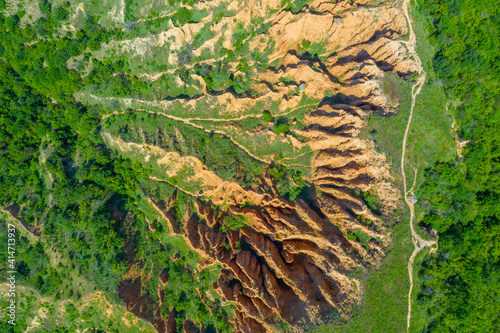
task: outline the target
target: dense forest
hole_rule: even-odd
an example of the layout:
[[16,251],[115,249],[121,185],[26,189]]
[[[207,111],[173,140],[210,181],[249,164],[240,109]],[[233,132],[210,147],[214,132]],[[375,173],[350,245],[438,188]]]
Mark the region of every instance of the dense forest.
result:
[[437,230],[439,237],[439,251],[424,261],[420,273],[423,282],[422,291],[419,300],[427,309],[429,320],[426,331],[433,332],[500,332],[500,132],[500,39],[500,10],[495,2],[487,0],[474,1],[470,0],[431,0],[419,2],[418,10],[427,17],[433,45],[436,52],[433,62],[434,69],[447,90],[453,103],[449,108],[459,128],[459,137],[466,145],[463,151],[463,157],[452,161],[438,163],[425,172],[425,183],[419,191],[419,199],[428,208],[422,224]]
[[[73,34],[58,35],[57,26],[68,14],[64,4],[56,9],[43,0],[39,8],[46,14],[32,25],[20,26],[20,13],[9,16],[0,15],[0,194],[0,206],[13,213],[28,226],[43,226],[44,243],[30,244],[24,236],[18,239],[17,267],[19,284],[35,288],[41,295],[59,298],[81,298],[68,285],[74,275],[81,275],[97,290],[104,292],[108,298],[118,301],[118,285],[131,261],[148,267],[159,276],[158,270],[167,268],[171,283],[165,290],[167,301],[163,302],[163,315],[167,316],[169,311],[174,311],[181,324],[186,318],[201,323],[210,330],[229,331],[227,319],[231,314],[231,307],[221,307],[216,294],[211,309],[197,299],[198,288],[207,291],[218,277],[218,267],[197,271],[198,256],[185,248],[181,239],[171,239],[162,245],[158,241],[159,233],[150,236],[143,212],[138,206],[143,191],[162,191],[159,184],[152,190],[146,180],[149,171],[107,149],[100,134],[101,109],[96,106],[88,108],[75,101],[73,94],[92,81],[98,82],[127,64],[122,61],[103,63],[96,60],[93,72],[83,80],[77,72],[67,68],[67,59],[84,53],[110,38],[120,39],[120,30],[110,32],[98,24],[96,17],[88,16],[84,28]],[[141,287],[151,302],[157,302],[157,277]],[[14,327],[1,320],[0,327],[1,332],[21,332],[27,330],[26,322],[19,319]],[[2,224],[0,235],[0,260],[7,262],[7,240],[6,226]],[[54,250],[70,261],[52,268],[49,259]],[[116,331],[110,323],[96,321],[96,328]],[[78,328],[71,322],[65,327],[59,327],[53,331],[74,331]],[[0,1],[0,10],[6,9],[6,1]],[[172,262],[174,255],[179,255],[182,259]],[[2,300],[2,308],[7,304]]]
[[[80,88],[80,78],[65,67],[67,59],[85,49],[93,38],[83,34],[77,39],[62,38],[55,41],[40,41],[32,48],[23,45],[36,38],[37,34],[51,31],[56,16],[49,15],[47,19],[40,19],[39,32],[30,26],[19,30],[19,17],[14,15],[0,18],[1,29],[0,46],[2,61],[0,68],[0,190],[2,194],[0,205],[6,207],[24,206],[22,219],[33,225],[43,220],[45,236],[49,238],[53,246],[74,260],[71,268],[90,278],[98,288],[107,291],[114,291],[124,269],[124,235],[117,234],[111,221],[112,205],[104,205],[95,211],[92,206],[103,198],[105,192],[111,193],[115,204],[119,205],[124,203],[138,177],[143,176],[142,171],[133,168],[130,162],[111,155],[106,149],[96,129],[98,112],[86,109],[74,101],[71,94]],[[64,280],[69,278],[67,268],[55,269],[50,266],[47,251],[40,242],[33,246],[20,239],[17,261],[18,278],[24,284],[31,285],[45,295],[52,295],[59,291]],[[43,163],[54,179],[53,192],[44,183],[45,176],[39,166],[40,152],[50,147],[51,153]],[[26,329],[22,323],[13,327],[1,321],[2,331],[22,331]],[[83,162],[77,169],[71,162],[77,150]],[[6,233],[2,232],[2,259],[6,262]]]

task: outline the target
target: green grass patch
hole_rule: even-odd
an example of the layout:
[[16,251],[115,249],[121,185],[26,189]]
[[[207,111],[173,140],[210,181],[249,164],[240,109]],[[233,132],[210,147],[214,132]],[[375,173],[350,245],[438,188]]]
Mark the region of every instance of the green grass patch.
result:
[[[399,210],[392,218],[399,220],[392,230],[392,245],[386,257],[382,262],[378,270],[370,269],[367,275],[362,273],[355,278],[361,278],[364,296],[360,306],[356,307],[348,314],[350,318],[346,322],[345,318],[337,319],[312,331],[316,333],[338,333],[342,332],[349,333],[386,332],[406,332],[407,300],[406,296],[409,289],[409,282],[407,264],[413,248],[410,238],[407,212]],[[358,239],[358,235],[352,233],[349,237]]]
[[[410,187],[413,178],[412,167],[422,170],[440,160],[445,160],[453,158],[455,146],[451,132],[451,119],[446,113],[446,99],[443,88],[431,76],[422,89],[421,93],[417,97],[413,117],[407,142],[406,159],[407,176]],[[372,139],[375,143],[377,150],[386,154],[394,172],[401,174],[401,164],[402,142],[410,112],[411,102],[411,87],[413,83],[398,79],[399,87],[395,88],[400,96],[399,105],[396,115],[388,116],[369,115],[368,126],[361,132],[364,138]]]

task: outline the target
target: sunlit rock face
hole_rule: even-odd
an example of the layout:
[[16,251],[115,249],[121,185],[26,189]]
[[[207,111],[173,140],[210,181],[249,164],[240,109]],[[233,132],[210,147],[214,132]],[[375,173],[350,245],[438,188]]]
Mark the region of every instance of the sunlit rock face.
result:
[[[236,308],[233,324],[237,332],[272,332],[284,324],[296,333],[331,319],[332,313],[347,312],[361,300],[363,287],[352,272],[380,263],[391,240],[379,215],[392,212],[399,195],[392,182],[385,156],[376,152],[373,143],[358,137],[370,113],[390,114],[398,104],[380,85],[387,72],[394,72],[403,78],[418,70],[398,39],[407,33],[406,21],[398,4],[375,1],[330,1],[310,1],[299,10],[281,8],[281,1],[233,1],[227,5],[234,15],[214,21],[210,28],[215,37],[192,49],[193,56],[199,56],[220,46],[230,51],[221,59],[200,60],[197,64],[187,64],[182,45],[193,42],[193,37],[212,16],[159,35],[154,41],[155,45],[168,45],[170,63],[191,75],[192,85],[183,84],[190,80],[178,78],[183,88],[195,91],[179,98],[147,99],[112,97],[99,100],[116,102],[117,111],[107,116],[111,125],[105,124],[103,138],[108,147],[128,156],[133,156],[156,171],[149,178],[155,182],[166,182],[184,194],[194,198],[194,207],[181,217],[175,212],[176,193],[156,200],[149,198],[151,204],[168,226],[168,234],[181,236],[203,259],[200,266],[218,263],[222,268],[220,278],[213,286],[224,302],[234,304]],[[260,165],[261,171],[251,184],[224,175],[188,146],[192,136],[182,129],[181,125],[203,134],[217,137],[236,148],[243,157]],[[213,70],[224,60],[235,73],[230,77],[234,84],[241,72],[248,71],[247,92],[239,85],[229,89],[224,81],[217,92]],[[265,67],[254,60],[226,60],[247,39],[250,52],[265,54]],[[113,120],[131,113],[140,114],[141,122],[151,124],[150,129],[140,125],[137,117],[121,128],[112,127]],[[381,199],[381,207],[376,213],[367,207],[361,193],[374,192]],[[161,318],[154,323],[159,329],[169,331],[177,329],[171,318]],[[151,41],[140,39],[126,43],[128,51],[144,52],[142,45]],[[143,73],[152,82],[177,72],[170,70],[163,73]],[[197,331],[196,325],[186,320],[183,331]],[[302,177],[291,177],[281,170],[296,169]],[[255,34],[237,35],[243,28],[257,30]],[[167,122],[177,123],[180,127],[171,130]],[[200,294],[203,302],[211,302],[210,297]],[[207,6],[212,9],[218,1],[212,1]],[[245,121],[256,121],[243,126],[237,125]],[[259,31],[255,25],[267,27]],[[202,142],[209,146],[209,138]]]

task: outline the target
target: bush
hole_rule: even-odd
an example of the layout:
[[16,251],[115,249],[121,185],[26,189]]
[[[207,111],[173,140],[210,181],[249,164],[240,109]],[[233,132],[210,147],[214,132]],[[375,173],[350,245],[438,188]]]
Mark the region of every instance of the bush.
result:
[[374,191],[371,190],[363,193],[362,196],[365,203],[369,208],[371,210],[375,212],[377,212],[381,209],[382,205],[381,199],[376,195]]
[[39,3],[39,7],[40,11],[48,15],[50,15],[52,10],[52,5],[49,0],[40,0]]
[[290,128],[288,124],[279,124],[281,125],[274,126],[273,129],[274,132],[279,135],[282,134],[286,134],[290,132]]
[[57,21],[66,21],[69,17],[69,13],[67,9],[61,6],[56,8],[54,16]]
[[225,233],[229,231],[230,230],[235,231],[248,225],[248,223],[246,217],[242,215],[229,215],[224,218],[223,223],[221,227],[221,231]]
[[272,121],[273,119],[273,118],[270,113],[270,111],[267,111],[267,110],[263,112],[263,121],[267,123]]
[[283,7],[287,10],[291,11],[292,13],[296,14],[301,11],[306,4],[312,0],[284,0],[283,3]]
[[304,40],[301,45],[304,50],[306,50],[310,48],[312,44],[311,43],[310,41]]
[[357,229],[353,232],[348,232],[346,236],[349,240],[358,241],[366,250],[370,250],[371,249],[368,242],[371,238],[367,235],[360,229]]
[[192,11],[186,8],[187,7],[182,7],[173,15],[172,20],[173,24],[178,27],[183,25],[191,21],[192,15]]
[[243,94],[251,89],[251,81],[246,78],[246,77],[242,75],[238,75],[233,79],[232,84],[233,88],[236,93],[240,95]]
[[290,132],[290,127],[288,124],[288,120],[286,117],[282,116],[275,118],[275,126],[273,127],[273,131],[277,134],[285,134]]

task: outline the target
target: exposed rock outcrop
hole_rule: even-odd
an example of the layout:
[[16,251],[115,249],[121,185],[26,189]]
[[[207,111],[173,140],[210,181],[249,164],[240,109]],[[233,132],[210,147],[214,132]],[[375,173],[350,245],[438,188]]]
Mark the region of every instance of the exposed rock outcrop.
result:
[[[391,241],[381,219],[365,205],[360,193],[373,188],[382,200],[382,213],[392,212],[399,194],[392,185],[388,166],[383,155],[376,153],[372,143],[358,138],[369,113],[388,113],[391,105],[379,85],[385,72],[392,71],[403,77],[415,72],[417,68],[397,39],[407,33],[406,23],[398,3],[363,0],[351,2],[317,0],[309,3],[297,13],[282,9],[268,19],[273,25],[251,46],[257,51],[270,40],[276,41],[270,61],[273,65],[257,75],[253,89],[258,92],[256,99],[267,97],[280,102],[273,114],[298,105],[300,97],[287,95],[292,84],[302,94],[321,99],[321,103],[304,118],[303,127],[292,132],[305,139],[292,141],[298,148],[307,147],[314,153],[310,161],[313,175],[306,180],[310,188],[295,200],[289,201],[278,195],[268,168],[263,176],[263,187],[250,189],[222,179],[204,167],[202,162],[193,157],[184,157],[147,143],[127,143],[110,135],[105,139],[108,145],[125,152],[133,151],[148,160],[154,154],[168,177],[175,177],[183,167],[192,167],[195,172],[189,179],[202,189],[196,193],[176,187],[197,199],[195,210],[184,217],[181,228],[175,226],[173,207],[174,195],[159,202],[152,202],[162,218],[169,221],[171,234],[181,235],[192,249],[201,255],[206,263],[220,262],[223,270],[215,289],[225,302],[233,302],[236,306],[236,315],[233,322],[237,332],[273,332],[280,321],[286,322],[294,332],[302,332],[307,325],[323,323],[334,310],[347,311],[361,299],[362,289],[359,282],[350,274],[354,269],[378,264]],[[266,13],[265,4],[252,1],[236,5],[234,21],[248,22],[257,13]],[[255,102],[230,93],[215,97],[222,101],[228,99],[237,111]],[[247,225],[232,230],[223,228],[225,218],[243,215]],[[171,332],[172,318],[165,318],[157,329]],[[197,331],[191,322],[186,321],[183,328],[185,332]],[[234,24],[229,24],[223,34],[230,39]],[[304,44],[318,43],[316,51],[306,50]],[[231,49],[231,43],[226,39],[224,46]],[[278,2],[266,5],[279,7]],[[225,18],[217,27],[227,23]],[[200,294],[204,301],[211,300]]]

